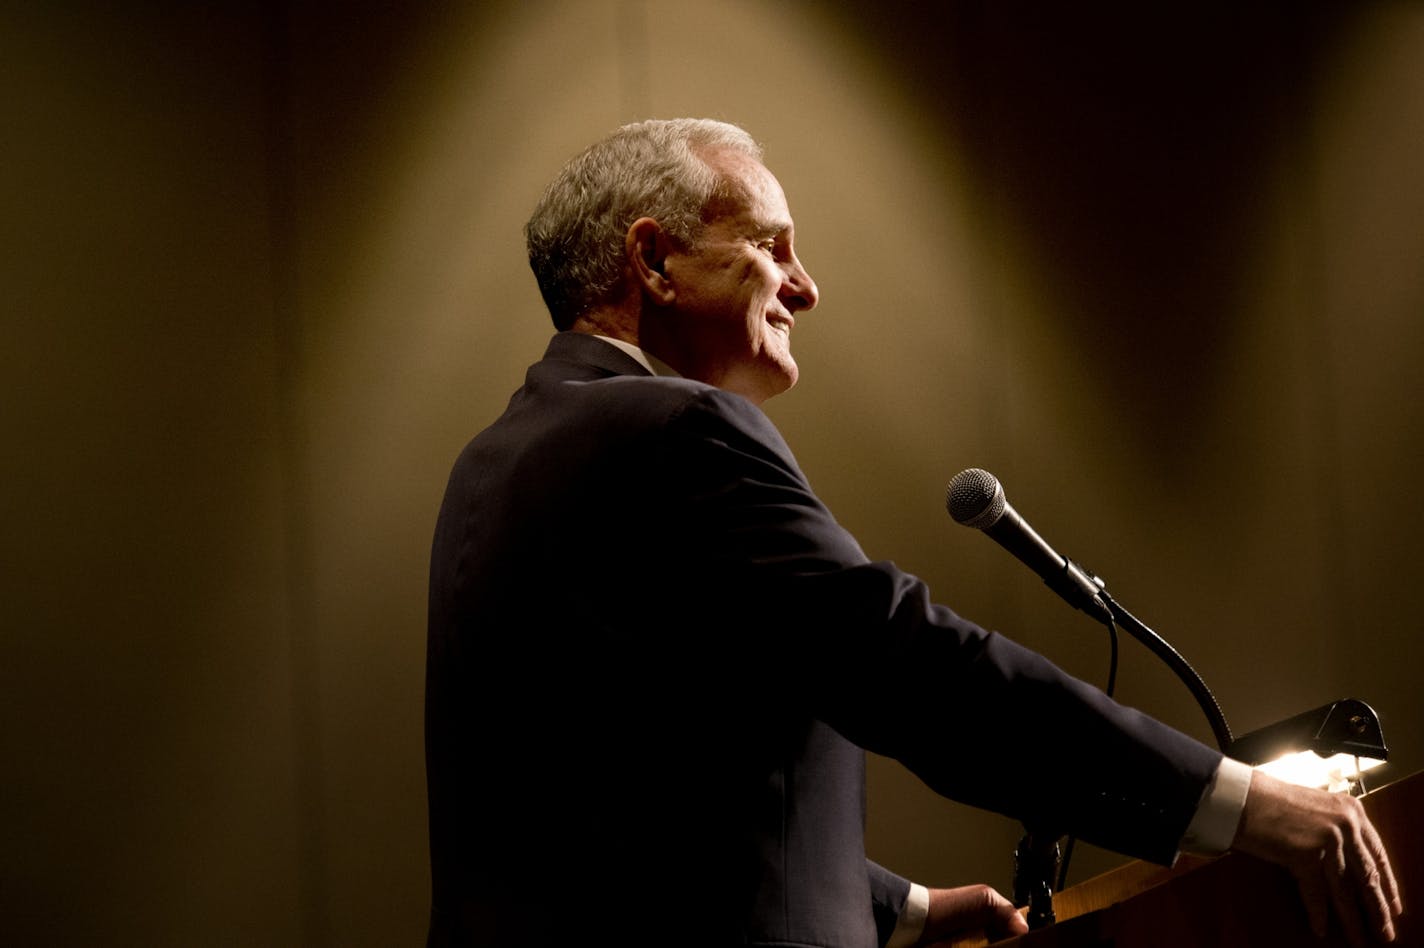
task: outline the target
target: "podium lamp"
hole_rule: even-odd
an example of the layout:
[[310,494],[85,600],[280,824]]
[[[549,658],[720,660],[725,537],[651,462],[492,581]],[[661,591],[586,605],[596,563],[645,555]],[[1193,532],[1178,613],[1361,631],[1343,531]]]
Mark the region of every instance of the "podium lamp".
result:
[[1226,752],[1230,756],[1289,783],[1361,796],[1365,793],[1364,774],[1386,762],[1388,755],[1377,714],[1363,701],[1354,698],[1339,700],[1243,735],[1232,742]]

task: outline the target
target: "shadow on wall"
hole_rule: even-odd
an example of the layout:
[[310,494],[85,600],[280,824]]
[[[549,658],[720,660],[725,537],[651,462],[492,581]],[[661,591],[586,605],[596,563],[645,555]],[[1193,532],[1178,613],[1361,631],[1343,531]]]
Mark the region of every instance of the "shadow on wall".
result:
[[1043,330],[1097,369],[1093,378],[1112,397],[1142,414],[1128,430],[1191,435],[1203,400],[1220,384],[1255,280],[1252,268],[1282,164],[1312,132],[1309,121],[1320,64],[1348,33],[1349,9],[1312,7],[1286,15],[1264,8],[1217,8],[1175,18],[1127,3],[1096,8],[963,2],[925,12],[920,4],[868,5],[853,1],[839,5],[845,25],[884,50],[887,76],[900,77],[907,97],[930,99],[949,147],[965,162],[977,187],[979,209],[993,216],[1011,253],[1024,255],[1032,292],[1052,299],[1060,316]]

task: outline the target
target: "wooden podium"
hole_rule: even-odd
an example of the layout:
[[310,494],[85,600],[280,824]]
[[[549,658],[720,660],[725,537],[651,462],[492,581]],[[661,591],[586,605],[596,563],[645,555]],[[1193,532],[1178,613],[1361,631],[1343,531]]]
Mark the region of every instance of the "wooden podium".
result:
[[[1311,934],[1293,878],[1283,869],[1233,852],[1211,860],[1184,856],[1171,869],[1136,861],[1058,893],[1053,900],[1057,924],[1026,935],[994,943],[997,948],[1237,948],[1347,945],[1342,934],[1335,930],[1324,942]],[[1368,793],[1361,801],[1386,844],[1405,905],[1396,927],[1398,948],[1424,948],[1424,859],[1419,850],[1424,841],[1424,776],[1422,772]],[[940,943],[953,948],[978,948],[988,943],[982,938]]]

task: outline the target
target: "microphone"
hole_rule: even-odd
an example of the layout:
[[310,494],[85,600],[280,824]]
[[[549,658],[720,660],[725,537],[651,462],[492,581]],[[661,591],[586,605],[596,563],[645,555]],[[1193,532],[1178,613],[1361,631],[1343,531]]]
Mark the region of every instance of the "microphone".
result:
[[1074,607],[1105,623],[1113,623],[1113,615],[1099,595],[1105,583],[1068,559],[1060,555],[1040,537],[1007,501],[1003,487],[994,475],[981,469],[971,468],[960,472],[951,480],[946,493],[946,509],[957,523],[983,531],[1041,577],[1047,585]]

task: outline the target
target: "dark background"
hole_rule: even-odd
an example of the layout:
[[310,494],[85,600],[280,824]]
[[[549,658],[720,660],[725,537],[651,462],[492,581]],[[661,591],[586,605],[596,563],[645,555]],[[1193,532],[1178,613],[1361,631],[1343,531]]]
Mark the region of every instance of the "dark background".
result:
[[[942,601],[1100,683],[1107,669],[1105,637],[987,540],[948,521],[943,486],[962,467],[990,468],[1040,533],[1106,578],[1115,596],[1179,647],[1212,686],[1238,733],[1346,695],[1375,705],[1401,777],[1423,765],[1417,476],[1424,438],[1416,384],[1424,351],[1424,7],[1414,3],[1141,6],[992,3],[564,2],[518,3],[10,4],[0,14],[3,317],[0,619],[0,940],[16,944],[412,944],[421,941],[428,896],[421,730],[425,578],[430,534],[448,466],[464,440],[496,415],[549,334],[518,232],[543,185],[567,156],[619,123],[652,115],[705,114],[741,122],[763,142],[797,217],[799,248],[823,295],[795,332],[802,384],[768,406],[818,490],[869,551],[923,575]],[[870,844],[876,858],[927,883],[1008,882],[1016,824],[935,798],[896,764],[872,760]],[[1125,642],[1120,697],[1208,741],[1210,733],[1187,692],[1137,645]],[[1112,855],[1079,849],[1079,878],[1114,864]],[[535,885],[565,885],[557,860]]]

